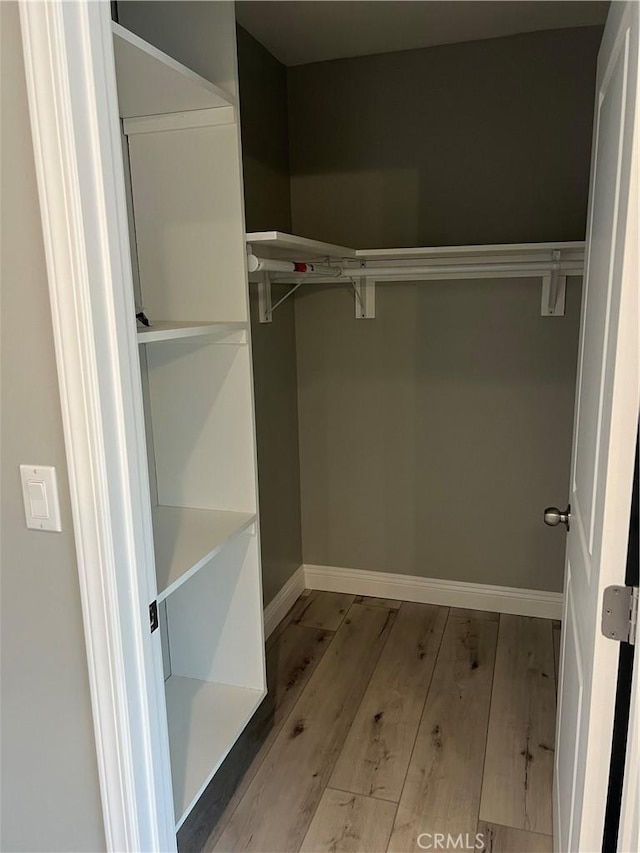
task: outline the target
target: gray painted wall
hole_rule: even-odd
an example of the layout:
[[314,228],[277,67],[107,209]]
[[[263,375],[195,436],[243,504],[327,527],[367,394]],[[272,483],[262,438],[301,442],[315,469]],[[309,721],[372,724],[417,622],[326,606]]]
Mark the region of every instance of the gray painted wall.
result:
[[[257,288],[250,287],[257,444],[261,533],[262,573],[264,601],[267,605],[302,563],[301,507],[296,350],[296,336],[293,299],[286,303],[275,312],[272,324],[260,324],[258,319]],[[272,289],[274,300],[288,290],[285,286]]]
[[[580,299],[579,282],[571,282],[565,319],[539,317],[539,280],[379,285],[375,321],[355,321],[352,298],[345,290],[306,288],[296,299],[296,325],[304,562],[548,590],[562,590],[564,537],[542,526],[542,507],[567,499]],[[359,248],[584,239],[596,63],[599,27],[533,34],[296,67],[288,70],[293,232]]]
[[241,106],[241,122],[245,192],[245,211],[247,231],[276,230],[291,232],[291,213],[289,167],[289,151],[286,68],[242,27],[237,27],[238,65]]
[[[1,687],[2,753],[0,849],[7,851],[95,851],[105,849],[77,572],[43,246],[26,95],[17,3],[0,3],[2,50],[2,370],[2,470]],[[63,532],[58,534],[26,530],[18,466],[27,462],[56,466],[60,494]]]
[[[263,586],[265,604],[271,600],[302,562],[300,479],[298,438],[296,352],[293,302],[285,303],[274,315],[272,325],[259,324],[257,287],[250,286],[259,484]],[[291,231],[291,215],[289,185],[286,70],[270,53],[242,28],[238,27],[238,52],[246,223],[247,231],[274,230]],[[286,290],[285,286],[273,290],[274,303]]]
[[580,298],[580,280],[570,281],[566,318],[540,318],[540,283],[534,279],[514,280],[379,284],[376,291],[376,320],[360,321],[354,319],[353,298],[346,290],[307,288],[296,300],[296,317],[304,562],[516,587],[561,591],[562,587],[565,536],[542,526],[543,506],[564,501],[567,495]]
[[504,38],[313,64],[288,69],[292,216],[296,233],[359,248],[376,247],[524,242],[584,239],[596,60],[601,29],[596,27],[532,33]]

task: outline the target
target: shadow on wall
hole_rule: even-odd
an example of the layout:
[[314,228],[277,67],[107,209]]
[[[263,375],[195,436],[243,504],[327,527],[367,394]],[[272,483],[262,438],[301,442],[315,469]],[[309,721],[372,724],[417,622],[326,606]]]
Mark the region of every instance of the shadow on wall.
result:
[[291,220],[286,69],[261,44],[242,28],[237,26],[237,37],[244,181],[245,185],[245,214],[248,231],[272,230],[291,231]]
[[359,248],[422,245],[454,245],[584,239],[597,53],[602,30],[599,26],[532,33],[497,39],[312,64],[287,69],[288,84],[292,215],[295,233]]

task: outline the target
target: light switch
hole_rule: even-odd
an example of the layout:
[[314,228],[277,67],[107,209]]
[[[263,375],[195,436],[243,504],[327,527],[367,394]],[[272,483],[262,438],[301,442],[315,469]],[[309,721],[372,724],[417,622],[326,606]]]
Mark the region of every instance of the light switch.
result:
[[30,513],[33,518],[40,519],[44,519],[48,518],[48,506],[46,488],[44,481],[28,480],[28,489],[30,505]]
[[20,470],[27,528],[45,531],[61,532],[61,524],[55,467],[49,466],[21,465]]

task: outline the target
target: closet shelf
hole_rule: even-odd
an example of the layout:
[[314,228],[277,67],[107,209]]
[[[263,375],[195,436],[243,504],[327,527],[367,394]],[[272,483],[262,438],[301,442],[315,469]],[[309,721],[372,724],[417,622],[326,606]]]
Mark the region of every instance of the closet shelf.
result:
[[218,342],[246,344],[247,340],[247,323],[239,322],[173,321],[153,321],[153,326],[138,328],[137,333],[138,344],[196,337],[209,337]]
[[[583,274],[585,245],[582,241],[435,247],[423,247],[356,250],[273,231],[246,234],[249,269],[259,271],[259,322],[271,323],[274,310],[302,285],[325,284],[346,284],[354,290],[356,319],[371,319],[375,317],[375,282],[407,282],[474,279],[519,278],[538,278],[542,280],[541,316],[564,316],[566,276]],[[272,283],[289,283],[294,287],[273,306],[271,295]]]
[[246,233],[247,244],[251,245],[256,252],[264,257],[279,259],[308,260],[330,258],[353,258],[357,255],[354,249],[297,236],[277,231],[265,231]]
[[124,119],[223,107],[235,107],[236,98],[113,21],[112,26],[120,117]]
[[560,251],[563,260],[583,261],[585,243],[580,241],[560,241],[558,242],[506,244],[484,244],[461,246],[423,247],[372,249],[356,249],[356,257],[363,261],[420,260],[441,263],[470,263],[477,260],[511,262],[534,261],[549,262],[553,260],[553,251]]
[[399,265],[410,267],[417,266],[452,267],[457,268],[462,265],[477,266],[488,264],[516,265],[528,263],[550,264],[556,262],[581,268],[584,260],[585,243],[581,241],[563,241],[538,243],[494,244],[461,246],[357,249],[321,242],[276,231],[247,233],[246,241],[254,253],[265,258],[294,261],[328,259],[330,263],[341,266],[344,273],[365,275],[370,271],[383,269],[393,261],[395,270]]
[[264,691],[172,675],[165,683],[165,689],[173,782],[173,794],[177,831],[183,822],[226,756],[265,695]]
[[162,601],[204,566],[231,540],[247,530],[256,522],[256,514],[180,507],[158,506],[153,508],[152,513],[157,583],[157,601]]

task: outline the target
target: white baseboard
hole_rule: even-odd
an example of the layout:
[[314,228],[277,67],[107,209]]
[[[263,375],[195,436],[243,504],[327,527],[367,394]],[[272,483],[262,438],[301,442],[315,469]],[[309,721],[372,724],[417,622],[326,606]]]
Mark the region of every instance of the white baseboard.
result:
[[268,638],[293,605],[305,589],[305,576],[304,567],[300,566],[284,585],[272,600],[264,609],[264,627],[265,639]]
[[561,593],[461,582],[355,569],[305,564],[302,568],[304,572],[304,585],[311,589],[401,600],[552,619],[561,619],[563,597]]

